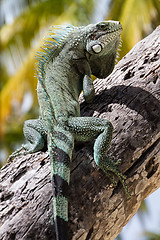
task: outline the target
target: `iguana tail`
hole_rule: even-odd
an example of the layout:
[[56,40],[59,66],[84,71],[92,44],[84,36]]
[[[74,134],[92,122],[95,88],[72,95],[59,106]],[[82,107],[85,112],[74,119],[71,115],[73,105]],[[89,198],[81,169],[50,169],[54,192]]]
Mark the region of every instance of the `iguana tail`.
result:
[[51,175],[53,191],[53,204],[54,218],[56,234],[56,239],[59,240],[68,240],[67,232],[68,212],[68,191],[70,176],[70,163],[73,147],[73,136],[67,131],[59,127],[59,128],[53,130],[49,135],[49,143],[48,147],[51,160]]

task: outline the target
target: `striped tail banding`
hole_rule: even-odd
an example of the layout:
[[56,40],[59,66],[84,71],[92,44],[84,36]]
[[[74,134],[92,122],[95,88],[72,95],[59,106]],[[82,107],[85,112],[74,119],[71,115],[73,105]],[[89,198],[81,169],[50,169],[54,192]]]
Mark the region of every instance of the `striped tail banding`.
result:
[[59,124],[59,125],[54,124],[54,128],[51,123],[50,128],[51,126],[50,131],[48,135],[48,148],[51,161],[51,176],[53,191],[53,209],[55,226],[56,236],[56,240],[68,240],[67,232],[68,214],[68,192],[70,177],[70,161],[72,156],[72,152],[74,147],[74,139],[73,134],[67,130],[66,131],[64,126]]
[[50,155],[51,159],[51,175],[53,191],[53,206],[54,218],[56,234],[56,240],[68,240],[67,226],[68,220],[68,192],[70,176],[70,156],[64,151],[55,145],[55,140],[54,142],[53,139],[51,140],[52,144],[51,143],[52,148],[49,148]]

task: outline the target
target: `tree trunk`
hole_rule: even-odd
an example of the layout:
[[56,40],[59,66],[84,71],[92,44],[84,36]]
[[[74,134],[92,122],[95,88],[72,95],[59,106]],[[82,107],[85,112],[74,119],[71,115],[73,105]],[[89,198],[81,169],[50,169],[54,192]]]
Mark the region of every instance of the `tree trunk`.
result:
[[[115,159],[122,159],[119,169],[127,176],[126,182],[131,193],[131,198],[128,199],[120,182],[115,189],[111,187],[108,179],[104,173],[96,167],[93,158],[93,142],[82,144],[76,143],[71,166],[71,178],[69,198],[69,231],[70,239],[75,240],[112,240],[118,235],[126,224],[136,212],[142,200],[160,187],[160,73],[160,26],[154,32],[135,46],[116,66],[114,71],[108,78],[101,80],[95,80],[96,96],[93,104],[86,104],[81,95],[80,99],[82,116],[92,116],[109,119],[112,123],[114,127],[114,133],[112,143],[107,155],[113,155]],[[11,164],[6,164],[1,170],[0,176],[1,180],[0,187],[1,202],[0,221],[0,238],[4,240],[37,240],[47,240],[54,239],[54,229],[52,217],[52,192],[50,176],[50,166],[48,153],[39,152],[34,154],[15,158]]]

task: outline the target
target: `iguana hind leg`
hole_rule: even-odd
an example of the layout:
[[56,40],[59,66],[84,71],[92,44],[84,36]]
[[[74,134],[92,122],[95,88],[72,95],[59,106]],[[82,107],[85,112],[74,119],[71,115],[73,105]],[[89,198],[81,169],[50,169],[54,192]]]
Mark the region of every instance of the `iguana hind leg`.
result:
[[70,131],[74,133],[75,137],[75,139],[79,141],[83,141],[83,142],[92,140],[96,138],[94,146],[94,159],[99,168],[103,170],[107,175],[111,181],[114,186],[116,186],[116,183],[114,179],[111,175],[110,172],[112,172],[118,177],[124,188],[125,192],[129,195],[129,192],[124,180],[126,177],[118,170],[117,165],[120,161],[114,162],[111,159],[106,157],[106,154],[110,145],[112,138],[113,127],[111,123],[108,120],[104,119],[97,118],[91,117],[76,117],[74,118],[69,118],[68,123],[68,125],[70,129]]
[[[35,119],[33,120],[29,120],[25,121],[23,129],[24,135],[27,141],[27,143],[22,145],[21,148],[20,148],[11,154],[8,159],[8,162],[10,162],[12,158],[13,158],[20,155],[25,155],[30,153],[34,153],[38,151],[43,149],[45,145],[46,141],[46,135],[42,121],[39,119]],[[22,152],[20,151],[25,150]]]

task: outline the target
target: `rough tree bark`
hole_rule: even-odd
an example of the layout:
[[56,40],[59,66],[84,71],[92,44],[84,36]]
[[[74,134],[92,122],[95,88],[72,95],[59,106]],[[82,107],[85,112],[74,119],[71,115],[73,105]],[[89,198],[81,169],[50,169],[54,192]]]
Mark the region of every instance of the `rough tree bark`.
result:
[[[81,110],[82,116],[93,116],[110,119],[114,126],[114,137],[108,155],[113,155],[116,159],[121,158],[122,162],[119,167],[127,176],[127,183],[132,196],[128,200],[120,183],[115,189],[112,188],[108,179],[95,165],[93,159],[93,143],[79,144],[75,144],[75,149],[73,155],[73,161],[71,165],[71,180],[69,198],[69,225],[70,239],[89,240],[112,240],[119,234],[123,227],[131,218],[136,212],[142,200],[154,191],[160,186],[160,74],[160,26],[154,32],[135,46],[116,66],[114,71],[107,79],[101,80],[95,80],[96,96],[93,104],[86,104],[81,96]],[[50,177],[50,166],[48,153],[39,152],[34,154],[16,158],[11,164],[6,164],[1,170],[0,197],[1,201],[0,222],[0,238],[4,240],[25,240],[36,239],[45,240],[54,239],[54,228],[52,220],[52,193]]]

